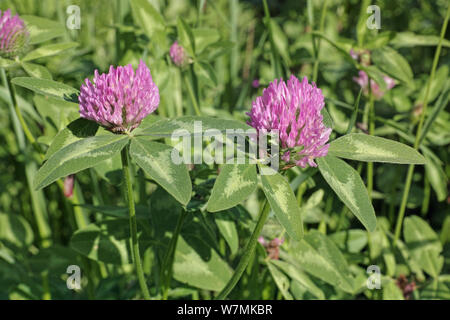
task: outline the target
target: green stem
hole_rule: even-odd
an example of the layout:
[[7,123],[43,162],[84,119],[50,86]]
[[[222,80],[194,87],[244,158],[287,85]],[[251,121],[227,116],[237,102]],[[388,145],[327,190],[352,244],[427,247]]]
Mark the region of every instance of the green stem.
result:
[[[38,231],[41,242],[41,246],[44,248],[50,247],[52,242],[51,235],[51,230],[45,214],[39,204],[38,195],[36,191],[31,186],[31,178],[36,169],[34,169],[34,164],[28,162],[27,159],[25,166],[25,174],[27,178],[29,190],[31,198]],[[18,140],[19,149],[23,152],[25,152],[25,141],[23,138],[23,132],[28,133],[27,136],[28,140],[30,136],[34,139],[24,120],[24,119],[18,106],[15,89],[11,83],[9,74],[2,68],[2,77],[8,88],[11,100],[10,111],[11,111],[13,124],[16,136]],[[41,274],[43,289],[43,294],[42,298],[45,300],[51,300],[51,293],[49,285],[48,269]],[[21,125],[22,130],[19,129]]]
[[145,279],[140,256],[138,240],[137,233],[137,225],[133,189],[131,180],[131,176],[129,164],[128,147],[126,147],[121,151],[122,165],[123,169],[123,173],[125,177],[126,185],[126,198],[128,202],[129,212],[130,233],[131,237],[131,242],[133,254],[134,262],[138,279],[139,284],[143,295],[145,300],[150,300],[150,296],[148,288]]
[[[368,120],[369,124],[369,135],[374,135],[375,127],[375,119],[374,102],[374,98],[372,90],[371,81],[370,77],[368,80],[369,84],[369,108],[368,112],[369,118]],[[373,162],[368,162],[367,167],[367,188],[370,200],[372,198],[373,184]]]
[[104,205],[104,200],[100,190],[100,188],[96,174],[94,169],[90,167],[89,172],[90,170],[90,175],[92,182],[94,190],[95,199],[94,204],[100,205]]
[[197,116],[201,116],[201,114],[200,109],[191,84],[187,76],[188,75],[183,75],[183,80],[184,78],[185,84],[187,89],[192,103],[194,108],[194,110]]
[[41,274],[42,278],[43,295],[42,298],[44,300],[51,300],[51,293],[49,283],[49,279],[48,270],[46,270]]
[[353,128],[355,125],[359,110],[359,106],[360,100],[363,90],[362,88],[361,88],[355,102],[354,109],[347,129],[346,134],[350,134],[351,133]]
[[176,227],[169,244],[168,250],[165,257],[162,270],[163,274],[162,280],[164,278],[163,300],[167,300],[170,287],[170,283],[172,278],[173,270],[173,266],[176,248],[178,240],[182,227],[185,218],[187,214],[186,210],[182,210],[177,223]]
[[425,217],[428,211],[430,199],[431,191],[429,179],[428,179],[426,175],[424,178],[424,197],[422,203],[421,212],[423,217]]
[[[317,44],[315,52],[315,59],[313,69],[313,82],[317,82],[318,72],[319,62],[320,42],[320,37],[317,41]],[[323,33],[325,18],[327,8],[328,4],[328,0],[325,0],[322,7],[321,17],[319,31],[321,33]],[[316,37],[313,36],[313,42],[315,42]]]
[[224,300],[234,288],[240,279],[252,256],[256,247],[257,240],[268,217],[270,210],[270,206],[266,198],[261,208],[257,223],[253,232],[247,244],[244,252],[242,257],[231,278],[226,285],[218,295],[215,299],[218,300]]
[[[427,85],[424,98],[423,104],[423,108],[416,133],[416,136],[414,144],[414,148],[418,150],[420,146],[420,139],[425,117],[427,112],[429,94],[432,81],[433,81],[438,63],[443,41],[445,35],[450,14],[450,4],[447,9],[446,16],[442,27],[439,42],[435,54],[430,75]],[[413,164],[409,166],[407,175],[405,183],[405,186],[399,211],[397,219],[393,244],[394,248],[399,239],[405,212],[413,175],[414,171],[414,166]]]

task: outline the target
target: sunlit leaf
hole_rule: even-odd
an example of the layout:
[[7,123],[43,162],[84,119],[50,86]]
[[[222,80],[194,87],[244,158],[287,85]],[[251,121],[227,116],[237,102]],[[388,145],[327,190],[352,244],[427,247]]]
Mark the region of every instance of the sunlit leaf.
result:
[[132,141],[130,149],[130,153],[133,160],[160,185],[182,204],[186,205],[189,201],[191,197],[192,187],[188,170],[186,164],[175,164],[172,158],[172,154],[173,148],[169,146],[159,143],[150,141],[144,137],[135,137]]
[[281,224],[286,230],[287,234],[294,240],[300,240],[303,236],[303,226],[301,214],[296,198],[286,178],[278,173],[261,175],[262,186],[265,195],[271,207]]
[[102,135],[83,139],[70,144],[60,149],[49,158],[39,170],[35,177],[34,184],[34,189],[40,189],[50,184],[58,179],[94,166],[102,161],[112,157],[123,149],[129,141],[128,135],[111,135]]
[[214,212],[224,210],[235,206],[246,199],[247,199],[250,194],[253,193],[257,186],[257,182],[256,165],[246,164],[238,164],[234,165],[230,164],[226,164],[221,167],[221,171],[214,185],[207,207],[207,211]]
[[373,162],[382,162],[404,164],[425,164],[425,158],[413,148],[399,142],[383,138],[360,133],[352,133],[339,138],[330,143],[329,154],[338,157],[355,160]]
[[343,161],[331,155],[326,155],[328,156],[316,159],[321,173],[324,178],[341,200],[353,213],[369,231],[374,231],[376,226],[376,221],[375,212],[368,195],[368,193],[361,178],[355,169]]

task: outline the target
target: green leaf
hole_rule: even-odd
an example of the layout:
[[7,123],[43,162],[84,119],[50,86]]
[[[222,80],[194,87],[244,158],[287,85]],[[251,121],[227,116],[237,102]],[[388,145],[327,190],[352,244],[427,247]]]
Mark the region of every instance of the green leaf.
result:
[[307,234],[301,242],[294,244],[292,252],[297,265],[302,269],[314,276],[334,286],[347,292],[352,293],[354,288],[354,278],[351,276],[347,262],[342,254],[335,244],[324,235],[316,230],[313,230]]
[[0,68],[8,68],[13,66],[17,64],[17,61],[8,59],[0,58]]
[[347,251],[351,253],[356,253],[360,252],[366,246],[368,242],[367,232],[363,230],[357,229],[351,229],[331,234],[329,237],[339,248],[339,249],[343,251]]
[[284,273],[279,270],[277,266],[271,263],[271,261],[268,261],[267,264],[269,270],[276,284],[283,296],[286,300],[293,300],[292,296],[289,292],[290,283],[289,279]]
[[331,116],[326,108],[327,107],[323,107],[321,111],[321,113],[323,117],[323,122],[327,128],[333,128],[334,126],[334,124]]
[[156,32],[160,32],[165,29],[165,22],[162,16],[154,7],[149,1],[145,0],[130,0],[133,15],[136,21],[143,29],[146,35],[150,37]]
[[372,162],[381,162],[403,164],[425,164],[426,160],[418,151],[406,145],[399,142],[383,138],[360,133],[352,133],[341,137],[331,142],[330,145],[328,154],[338,157],[354,160]]
[[218,29],[206,28],[196,28],[192,30],[195,42],[196,53],[197,55],[207,49],[209,49],[205,51],[210,51],[210,46],[216,44],[218,40],[219,41],[221,37]]
[[[392,45],[396,47],[405,47],[428,46],[437,46],[439,42],[440,38],[439,36],[431,35],[422,35],[416,34],[412,32],[399,32],[391,42]],[[450,47],[450,41],[444,38],[442,44],[445,47]]]
[[449,286],[444,283],[444,282],[437,279],[435,279],[432,281],[427,285],[420,289],[420,298],[424,300],[434,300],[438,299],[443,300],[450,300],[450,290]]
[[194,69],[195,73],[198,77],[203,79],[206,84],[213,87],[218,85],[218,83],[216,75],[214,70],[212,67],[209,63],[202,62],[198,62],[194,64]]
[[65,43],[61,43],[53,44],[42,46],[32,51],[25,56],[22,60],[22,61],[26,62],[34,60],[45,57],[48,57],[60,54],[60,53],[78,46],[78,43],[74,42],[69,42]]
[[270,22],[270,26],[273,37],[273,41],[278,53],[279,53],[282,58],[287,66],[291,65],[291,60],[289,54],[289,44],[285,31],[283,31],[281,27],[274,21],[276,20],[271,19]]
[[[91,211],[101,213],[113,217],[118,218],[129,219],[129,207],[109,206],[96,206],[88,204],[81,204],[79,206]],[[150,219],[151,213],[148,207],[140,205],[136,205],[136,219],[146,220]]]
[[211,212],[215,212],[228,209],[235,206],[249,197],[253,193],[257,186],[257,180],[256,165],[246,164],[239,164],[235,165],[231,164],[226,164],[221,167],[220,173],[215,183],[207,205],[207,210]]
[[442,246],[437,235],[431,227],[424,220],[417,216],[411,216],[406,218],[405,217],[404,226],[404,230],[403,230],[405,242],[410,250],[412,257],[419,266],[432,277],[437,278],[441,272],[444,262],[444,257],[439,254],[442,250]]
[[[447,81],[443,90],[433,108],[431,111],[429,116],[427,116],[425,123],[422,130],[421,135],[419,139],[419,143],[420,145],[429,132],[431,128],[433,123],[437,120],[439,115],[448,104],[449,97],[450,93],[450,82]],[[447,68],[441,67],[438,72],[441,70],[447,71],[448,67],[444,66]],[[447,78],[447,74],[445,77]]]
[[78,103],[77,97],[80,92],[76,89],[67,85],[55,81],[44,79],[35,78],[27,77],[19,77],[13,79],[12,82],[14,84],[28,89],[40,94],[50,96],[64,100],[72,102]]
[[[66,127],[69,119],[79,119],[79,108],[78,104],[40,95],[35,95],[33,98],[34,105],[39,113],[45,121],[46,124],[45,129],[45,135],[51,134],[52,139],[55,135]],[[91,123],[96,124],[95,122],[89,121]],[[73,125],[69,123],[69,127]],[[82,119],[87,122],[88,120]]]
[[386,31],[378,34],[365,45],[365,48],[368,49],[372,50],[374,49],[383,47],[387,45],[395,36],[395,32],[390,31]]
[[25,15],[20,16],[25,22],[28,30],[30,34],[30,44],[36,44],[44,42],[64,35],[66,30],[65,31],[65,26],[61,23],[39,17],[35,16]]
[[354,59],[350,56],[350,51],[352,47],[353,46],[349,43],[345,42],[337,42],[330,38],[324,34],[318,31],[312,31],[311,34],[315,36],[319,37],[325,40],[326,41],[341,53],[349,62],[354,63],[355,63]]
[[165,119],[158,121],[146,128],[136,129],[135,136],[142,135],[164,136],[169,137],[173,134],[175,130],[185,130],[191,134],[195,133],[195,123],[199,123],[199,132],[203,132],[209,129],[216,129],[223,133],[225,133],[227,129],[240,129],[244,130],[252,129],[251,127],[239,121],[208,117],[200,116],[202,117],[194,116],[185,116],[173,119]]
[[395,281],[389,279],[387,283],[383,283],[383,300],[404,300],[404,298],[403,294],[401,290],[395,283]]
[[237,254],[239,247],[239,241],[238,234],[235,222],[231,218],[229,212],[219,212],[214,215],[215,221],[220,232],[224,238],[230,248],[232,254]]
[[121,265],[130,263],[130,257],[128,253],[127,246],[129,235],[125,220],[119,219],[106,221],[100,225],[91,224],[84,228],[77,230],[72,236],[70,243],[71,248],[83,255],[93,260],[112,264]]
[[279,260],[271,260],[270,263],[275,265],[288,275],[292,279],[297,281],[317,298],[320,299],[325,299],[325,296],[322,290],[318,287],[315,284],[306,273],[303,272],[293,264]]
[[55,153],[64,147],[74,142],[88,137],[95,136],[99,127],[98,123],[82,118],[73,121],[65,128],[58,133],[53,140],[45,156],[46,160],[52,156]]
[[[261,175],[262,187],[265,195],[271,207],[282,226],[283,226],[290,237],[295,240],[300,240],[303,236],[303,226],[300,208],[299,207],[295,196],[286,178],[274,171],[270,174]],[[264,167],[267,174],[270,169],[268,167]]]
[[371,52],[371,57],[375,65],[376,65],[383,71],[389,75],[405,83],[410,87],[414,88],[413,80],[414,76],[411,68],[409,64],[406,59],[393,49],[388,47],[384,47],[375,50]]
[[191,57],[195,57],[195,40],[194,35],[192,30],[186,22],[180,16],[177,21],[177,28],[178,36],[180,44],[184,47]]
[[[42,121],[42,119],[32,104],[28,100],[23,98],[19,95],[16,95],[17,100],[20,107],[24,113],[25,114],[32,119],[38,122],[38,123]],[[0,100],[1,100],[8,104],[11,102],[9,90],[5,87],[0,87]]]
[[37,78],[52,80],[52,76],[50,72],[46,67],[36,64],[35,64],[23,62],[21,64],[24,69],[28,75],[32,77]]
[[182,204],[185,205],[190,201],[192,190],[191,182],[188,170],[186,164],[175,164],[172,159],[173,148],[164,144],[150,141],[144,137],[136,137],[131,141],[130,154],[133,160],[160,185]]
[[105,134],[80,140],[60,149],[49,158],[39,170],[35,177],[34,184],[34,189],[40,189],[65,176],[76,173],[80,171],[94,166],[101,161],[110,158],[123,149],[129,141],[129,137],[126,135]]
[[113,185],[117,185],[117,186],[121,184],[123,180],[123,175],[121,155],[119,153],[114,156],[108,159],[101,162],[95,166],[93,168],[102,179]]
[[[430,102],[434,101],[440,92],[441,94],[440,99],[444,99],[446,106],[446,99],[448,99],[448,94],[450,81],[446,81],[449,79],[449,66],[444,65],[437,69],[434,77],[431,82],[427,98],[427,101]],[[421,88],[419,93],[414,103],[415,106],[425,103],[424,102],[427,90],[428,84],[430,78],[428,76],[423,83],[425,84]],[[427,117],[427,122],[429,121],[430,117]],[[440,105],[437,101],[436,106]],[[436,107],[432,110],[437,109]]]
[[177,247],[175,256],[174,271],[174,278],[179,281],[201,289],[216,291],[220,291],[226,284],[231,277],[232,273],[231,269],[220,257],[217,252],[200,239],[186,239],[190,241],[188,243],[183,236],[180,236],[177,243]]
[[356,34],[357,38],[358,46],[361,47],[365,46],[367,36],[370,35],[370,31],[367,26],[367,8],[370,4],[369,0],[365,0],[361,1],[359,14],[356,26]]
[[443,201],[447,199],[447,183],[448,179],[446,174],[441,165],[436,162],[434,158],[427,155],[424,156],[427,160],[425,167],[425,173],[433,189],[436,194],[438,201]]
[[27,247],[33,243],[34,238],[32,229],[28,222],[21,216],[17,214],[10,214],[0,213],[0,240],[8,243],[12,244],[17,247]]
[[320,171],[323,177],[343,202],[363,224],[367,230],[374,231],[376,227],[376,219],[375,212],[368,195],[367,191],[361,178],[355,169],[342,160],[331,155],[327,155],[326,157],[317,158],[316,160]]

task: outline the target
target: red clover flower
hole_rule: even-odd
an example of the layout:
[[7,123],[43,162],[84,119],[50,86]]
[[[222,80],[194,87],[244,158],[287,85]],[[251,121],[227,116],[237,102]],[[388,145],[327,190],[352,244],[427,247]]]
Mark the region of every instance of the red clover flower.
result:
[[314,82],[310,84],[305,76],[301,83],[295,76],[291,76],[287,83],[282,80],[275,79],[252,104],[251,112],[247,113],[250,117],[248,123],[260,133],[268,133],[273,130],[279,130],[280,147],[283,153],[282,158],[289,166],[296,165],[302,167],[311,166],[316,167],[315,158],[326,156],[329,146],[327,143],[331,132],[331,128],[327,128],[323,122],[323,118],[321,111],[325,104],[321,89],[317,88]]
[[[369,82],[367,73],[363,71],[359,71],[359,76],[357,77],[353,77],[353,80],[360,85],[363,90],[364,95],[368,96],[369,92]],[[372,92],[376,100],[377,99],[378,100],[382,98],[386,92],[380,88],[380,86],[372,79],[371,78],[370,84]],[[388,90],[392,89],[395,85],[395,83],[394,79],[393,79],[388,76],[384,75],[383,78],[385,82],[387,90]]]
[[186,66],[189,62],[189,58],[185,50],[182,46],[178,44],[178,41],[175,41],[170,48],[170,56],[174,64],[178,67],[182,67]]
[[79,100],[81,117],[95,121],[107,129],[113,132],[130,132],[137,127],[146,116],[157,109],[160,100],[158,88],[153,81],[150,71],[142,59],[135,73],[131,65],[117,67],[117,69],[111,66],[108,74],[99,74],[96,69],[93,83],[87,78],[80,91]]
[[24,22],[18,15],[12,16],[10,8],[2,13],[0,9],[0,56],[6,58],[13,58],[20,54],[23,50],[27,47],[29,39],[29,32],[28,32]]

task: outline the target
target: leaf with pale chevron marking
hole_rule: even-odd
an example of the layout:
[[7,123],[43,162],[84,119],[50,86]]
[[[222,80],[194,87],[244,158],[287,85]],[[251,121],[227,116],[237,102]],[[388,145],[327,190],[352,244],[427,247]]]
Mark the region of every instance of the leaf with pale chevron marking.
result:
[[257,180],[256,165],[248,164],[239,164],[235,165],[231,164],[226,164],[221,167],[221,171],[215,183],[209,200],[207,206],[207,210],[211,212],[215,212],[228,209],[235,206],[246,199],[247,199],[249,195],[253,193],[257,186]]
[[[174,267],[174,278],[179,281],[201,289],[216,291],[220,291],[226,284],[232,276],[232,270],[224,260],[223,261],[217,252],[202,240],[194,237],[186,238],[186,236],[180,236],[177,243]],[[204,256],[203,252],[208,252],[208,257]]]
[[202,133],[210,129],[215,129],[223,133],[225,133],[227,129],[236,129],[247,130],[252,128],[244,123],[234,120],[223,119],[201,116],[184,116],[179,118],[169,119],[163,119],[156,122],[145,128],[139,128],[136,133],[136,135],[170,136],[177,130],[186,130],[189,134],[198,133]]
[[32,51],[25,56],[22,60],[22,61],[26,62],[41,58],[46,57],[57,55],[61,53],[62,52],[75,47],[79,44],[75,42],[68,42],[66,43],[61,43],[53,44],[42,46]]
[[171,156],[173,148],[164,144],[150,141],[145,137],[136,137],[131,141],[130,154],[133,160],[162,187],[173,196],[176,200],[185,205],[190,201],[192,190],[192,186],[188,170],[186,164],[175,164],[172,160]]
[[73,102],[78,103],[77,97],[80,92],[76,89],[67,85],[54,81],[46,79],[37,78],[29,77],[17,77],[12,80],[13,84],[26,88],[40,94],[47,96],[51,96],[60,99]]
[[[289,236],[295,240],[300,240],[303,236],[303,226],[301,214],[296,198],[287,180],[283,176],[276,172],[271,175],[261,175],[262,185],[264,193],[269,203],[271,208],[274,212],[282,226],[285,228]],[[264,166],[265,171],[273,169]]]
[[324,178],[341,200],[344,203],[369,231],[374,231],[376,227],[376,218],[374,209],[368,195],[367,190],[360,176],[355,169],[354,169],[344,161],[328,154],[326,157],[321,157],[316,159],[320,172]]
[[129,141],[129,136],[125,135],[103,134],[105,135],[96,136],[80,140],[70,144],[60,149],[51,156],[37,172],[34,182],[34,188],[38,190],[50,184],[58,179],[66,176],[94,166],[102,161],[112,157],[123,149]]
[[380,162],[404,164],[425,164],[425,158],[417,151],[413,148],[399,142],[379,137],[358,133],[352,133],[339,138],[330,143],[328,154],[339,157],[353,160],[373,162]]
[[316,230],[311,230],[304,238],[301,242],[293,244],[293,261],[297,267],[322,280],[347,292],[352,293],[354,290],[355,282],[349,270],[348,264],[345,258],[336,245],[324,235]]

